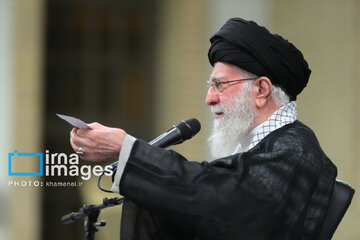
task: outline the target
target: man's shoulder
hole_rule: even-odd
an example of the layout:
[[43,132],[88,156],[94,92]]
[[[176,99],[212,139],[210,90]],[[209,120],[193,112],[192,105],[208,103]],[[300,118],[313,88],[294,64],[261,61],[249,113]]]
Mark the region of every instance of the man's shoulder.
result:
[[263,139],[263,143],[269,142],[273,142],[274,144],[278,144],[283,145],[283,143],[286,143],[291,146],[296,145],[305,145],[305,146],[309,144],[313,145],[314,144],[319,145],[318,139],[317,138],[313,130],[301,122],[297,120],[292,123],[286,125],[270,133],[267,137]]
[[254,153],[263,153],[270,158],[275,160],[276,162],[280,160],[285,164],[291,164],[308,169],[320,169],[324,167],[331,169],[335,167],[331,161],[326,155],[322,149],[314,132],[307,126],[300,121],[296,120],[295,122],[286,125],[274,131],[268,135],[253,149]]

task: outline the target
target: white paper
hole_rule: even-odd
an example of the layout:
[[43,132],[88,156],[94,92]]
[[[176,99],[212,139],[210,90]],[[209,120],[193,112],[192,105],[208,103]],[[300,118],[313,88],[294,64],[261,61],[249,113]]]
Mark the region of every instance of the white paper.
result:
[[74,117],[64,115],[60,114],[55,114],[59,117],[67,122],[73,126],[77,128],[88,128],[92,129],[91,127],[81,120]]

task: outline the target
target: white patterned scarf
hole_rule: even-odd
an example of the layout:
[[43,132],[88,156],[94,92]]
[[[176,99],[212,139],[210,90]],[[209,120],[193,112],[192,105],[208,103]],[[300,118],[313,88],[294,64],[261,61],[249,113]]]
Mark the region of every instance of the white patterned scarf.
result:
[[293,101],[283,106],[274,112],[266,121],[252,129],[249,133],[245,135],[241,143],[237,147],[234,153],[245,152],[251,149],[270,133],[275,130],[280,128],[297,120],[297,104]]

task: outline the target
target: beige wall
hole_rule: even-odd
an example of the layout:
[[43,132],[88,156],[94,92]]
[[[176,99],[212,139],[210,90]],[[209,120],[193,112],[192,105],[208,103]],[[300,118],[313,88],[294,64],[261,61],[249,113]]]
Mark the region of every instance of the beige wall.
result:
[[8,208],[9,200],[9,194],[7,170],[8,169],[7,154],[13,141],[12,134],[12,111],[13,107],[11,90],[12,92],[12,80],[12,53],[11,48],[13,40],[13,26],[12,15],[9,10],[12,9],[12,4],[8,1],[0,0],[0,21],[0,75],[0,126],[8,126],[2,129],[2,133],[0,136],[0,153],[2,157],[0,163],[0,193],[1,191],[0,200],[0,236],[7,240],[9,233],[9,224],[7,220],[9,216]]
[[[190,0],[178,1],[170,1],[164,0],[159,2],[159,13],[157,21],[159,28],[157,39],[158,44],[156,48],[157,60],[155,88],[156,92],[155,96],[155,104],[156,108],[154,112],[155,120],[155,132],[162,133],[170,126],[177,123],[181,120],[193,117],[198,118],[200,122],[204,122],[206,81],[208,77],[206,56],[207,52],[207,24],[206,20],[207,6],[205,1],[194,1]],[[203,144],[205,136],[202,131],[190,141],[173,148],[179,151],[187,157],[198,161],[203,160],[204,152]]]
[[352,204],[335,234],[333,239],[359,239],[360,233],[358,226],[360,220],[359,207],[360,203],[359,192],[359,180],[360,166],[358,162],[360,158],[359,151],[360,142],[358,137],[360,133],[358,125],[360,105],[357,99],[357,91],[359,84],[357,77],[359,73],[359,27],[360,19],[358,14],[360,10],[359,1],[339,1],[335,0],[321,1],[296,1],[274,0],[269,10],[272,14],[271,20],[272,24],[271,30],[289,39],[302,51],[309,63],[312,73],[308,86],[298,98],[299,119],[311,127],[318,137],[321,145],[328,156],[338,166],[338,178],[350,183],[357,191]]
[[[7,13],[12,27],[11,36],[12,42],[8,43],[9,53],[9,61],[11,61],[11,73],[8,79],[2,79],[2,81],[8,81],[11,86],[8,90],[11,91],[8,99],[13,107],[8,113],[12,121],[9,129],[12,130],[7,152],[12,152],[17,149],[20,152],[42,152],[42,145],[41,141],[42,133],[42,100],[43,88],[41,75],[42,71],[43,4],[43,0],[37,0],[27,1],[18,0],[3,2],[8,5]],[[34,187],[8,187],[7,225],[7,236],[9,240],[22,239],[26,239],[35,240],[40,238],[41,197],[40,193],[41,189]],[[8,180],[40,180],[36,177],[8,177]],[[35,162],[31,161],[23,161],[24,169],[32,169]],[[7,153],[2,153],[2,160],[7,156]]]

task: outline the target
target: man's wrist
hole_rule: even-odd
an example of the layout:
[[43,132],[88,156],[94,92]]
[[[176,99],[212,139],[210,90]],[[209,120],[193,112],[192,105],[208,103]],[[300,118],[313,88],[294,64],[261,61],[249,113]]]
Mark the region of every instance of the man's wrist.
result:
[[137,139],[134,137],[128,134],[126,134],[123,140],[122,146],[118,157],[117,169],[114,177],[114,181],[111,189],[113,192],[120,193],[120,188],[119,190],[121,178],[127,162],[129,158],[133,145]]

